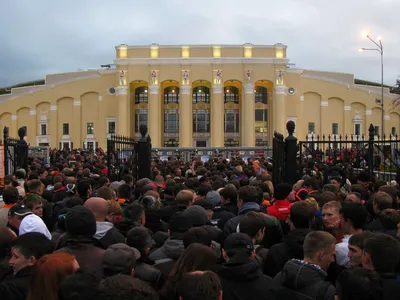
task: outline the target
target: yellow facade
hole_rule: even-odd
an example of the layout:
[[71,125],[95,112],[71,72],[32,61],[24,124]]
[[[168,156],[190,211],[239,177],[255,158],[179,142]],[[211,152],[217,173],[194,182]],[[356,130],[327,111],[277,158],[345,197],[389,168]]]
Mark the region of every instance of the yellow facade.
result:
[[[246,147],[271,145],[274,131],[285,133],[285,123],[292,119],[296,124],[296,136],[302,139],[319,134],[345,136],[368,134],[367,130],[371,123],[381,129],[382,110],[376,100],[382,94],[379,87],[355,84],[353,74],[323,72],[288,67],[289,61],[286,56],[286,46],[281,44],[266,46],[248,44],[242,45],[198,45],[166,46],[153,44],[149,46],[133,46],[121,45],[116,47],[115,69],[103,69],[48,75],[44,85],[12,88],[11,93],[0,96],[0,127],[9,126],[11,136],[17,136],[17,129],[26,125],[28,142],[32,145],[49,145],[57,148],[106,147],[107,135],[115,133],[127,136],[139,136],[139,125],[147,124],[153,147],[207,147],[242,146]],[[387,135],[400,132],[400,113],[390,109],[394,97],[385,87],[384,108],[384,129]]]

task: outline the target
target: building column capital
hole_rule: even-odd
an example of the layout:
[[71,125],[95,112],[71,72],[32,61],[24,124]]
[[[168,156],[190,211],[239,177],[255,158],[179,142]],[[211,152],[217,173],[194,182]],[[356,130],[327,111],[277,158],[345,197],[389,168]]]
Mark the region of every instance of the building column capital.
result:
[[149,94],[154,95],[160,94],[159,93],[160,88],[159,85],[153,84],[154,85],[150,85],[149,88]]
[[128,88],[123,86],[119,86],[115,88],[116,92],[117,97],[119,95],[127,95],[128,93]]
[[191,93],[191,86],[189,85],[181,85],[180,88],[180,93],[183,95],[190,95]]
[[222,84],[213,84],[212,86],[212,90],[213,94],[222,94]]
[[278,85],[275,87],[275,91],[277,95],[286,95],[287,88],[285,88],[287,87],[282,85]]
[[248,83],[244,85],[243,84],[245,94],[254,94],[254,84],[252,83]]

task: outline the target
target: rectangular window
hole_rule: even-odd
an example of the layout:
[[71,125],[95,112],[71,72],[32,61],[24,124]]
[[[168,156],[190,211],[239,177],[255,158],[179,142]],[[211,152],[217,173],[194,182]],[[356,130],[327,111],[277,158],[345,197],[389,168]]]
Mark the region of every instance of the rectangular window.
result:
[[94,149],[94,142],[87,142],[87,149]]
[[135,132],[140,132],[140,130],[139,130],[141,125],[145,125],[148,126],[148,111],[144,109],[142,110],[137,110],[135,113]]
[[64,123],[63,126],[63,135],[69,135],[69,123]]
[[210,132],[210,119],[209,110],[194,110],[193,113],[193,131],[197,133],[206,133]]
[[175,110],[166,110],[164,114],[164,132],[167,133],[179,133],[179,113]]
[[108,124],[108,134],[115,134],[116,130],[116,122],[114,121],[109,121]]
[[338,135],[339,130],[338,127],[338,123],[332,123],[332,134],[337,135]]
[[374,129],[374,134],[376,135],[380,135],[380,127],[379,126],[375,126]]
[[391,134],[392,136],[396,136],[397,132],[396,131],[396,127],[392,127],[391,130]]
[[309,122],[308,125],[308,134],[314,134],[315,132],[315,123],[313,122]]
[[41,135],[43,136],[47,135],[47,124],[41,124]]
[[94,123],[92,122],[88,123],[87,124],[87,134],[89,135],[93,135],[94,133]]
[[357,135],[361,135],[361,124],[355,124],[355,130],[354,134]]
[[256,109],[255,112],[255,131],[258,132],[267,132],[268,124],[268,110],[266,109]]

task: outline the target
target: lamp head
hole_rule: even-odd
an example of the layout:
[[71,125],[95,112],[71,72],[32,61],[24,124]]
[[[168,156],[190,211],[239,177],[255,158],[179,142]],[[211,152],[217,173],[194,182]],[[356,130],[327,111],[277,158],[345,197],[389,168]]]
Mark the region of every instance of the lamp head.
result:
[[365,49],[366,48],[359,48],[359,52],[363,52]]
[[368,38],[369,36],[369,34],[367,32],[363,32],[362,35],[363,37]]
[[382,41],[382,37],[378,36],[380,37],[377,37],[378,42],[379,41]]

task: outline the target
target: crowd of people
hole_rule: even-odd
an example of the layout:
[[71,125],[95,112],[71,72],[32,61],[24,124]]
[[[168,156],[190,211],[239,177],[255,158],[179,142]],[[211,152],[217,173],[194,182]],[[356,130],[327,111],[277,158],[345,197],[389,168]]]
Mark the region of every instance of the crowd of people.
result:
[[190,164],[174,160],[152,162],[152,178],[145,178],[135,181],[129,166],[119,174],[121,178],[108,178],[104,152],[87,155],[77,154],[59,155],[53,164],[31,160],[29,170],[18,169],[13,176],[5,176],[0,205],[0,300],[71,300],[84,299],[215,300],[270,299],[379,300],[400,299],[400,195],[399,182],[369,181],[368,173],[360,172],[357,176],[346,178],[340,168],[331,169],[329,173],[310,173],[294,184],[282,183],[273,185],[270,164],[267,159],[250,160],[212,158],[206,163],[196,159]]

